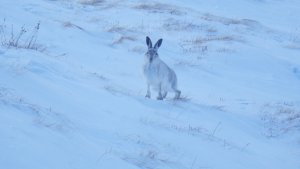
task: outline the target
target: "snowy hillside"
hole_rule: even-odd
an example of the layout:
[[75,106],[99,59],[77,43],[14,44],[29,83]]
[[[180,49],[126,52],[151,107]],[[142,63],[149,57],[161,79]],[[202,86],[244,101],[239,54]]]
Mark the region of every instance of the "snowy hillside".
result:
[[[300,169],[300,0],[226,0],[194,1],[166,0],[162,1],[120,0],[111,1],[99,0],[1,0],[0,5],[0,156],[0,169]],[[149,36],[155,41],[163,37],[163,42],[158,54],[177,74],[179,88],[182,92],[182,99],[174,100],[171,92],[164,101],[156,100],[155,91],[151,99],[145,98],[147,87],[142,72],[146,47],[145,36]]]

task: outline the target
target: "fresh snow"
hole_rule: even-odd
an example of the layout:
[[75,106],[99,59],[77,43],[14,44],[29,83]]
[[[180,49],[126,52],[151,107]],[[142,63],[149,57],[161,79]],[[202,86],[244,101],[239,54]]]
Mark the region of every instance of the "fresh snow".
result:
[[[267,0],[181,1],[177,0],[151,1],[130,0],[132,1],[70,0],[0,0],[0,27],[6,30],[0,37],[10,37],[12,24],[16,35],[23,25],[27,31],[27,36],[37,23],[41,23],[36,43],[46,50],[38,50],[0,46],[0,168],[9,169],[203,169],[300,169],[300,29],[300,0]],[[164,39],[159,51],[160,57],[177,73],[179,86],[183,96],[182,100],[174,100],[171,92],[165,101],[156,100],[154,91],[151,99],[145,99],[146,83],[142,73],[142,67],[147,46],[145,40],[146,35],[156,42],[160,38]],[[26,37],[19,42],[26,43]]]

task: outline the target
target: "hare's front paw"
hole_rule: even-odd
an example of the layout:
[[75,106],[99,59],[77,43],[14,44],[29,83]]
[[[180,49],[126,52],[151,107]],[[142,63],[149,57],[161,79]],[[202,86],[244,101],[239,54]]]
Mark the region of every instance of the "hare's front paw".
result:
[[150,98],[150,95],[148,94],[147,93],[145,97],[147,98]]
[[163,100],[163,97],[162,96],[158,96],[157,99],[158,100]]

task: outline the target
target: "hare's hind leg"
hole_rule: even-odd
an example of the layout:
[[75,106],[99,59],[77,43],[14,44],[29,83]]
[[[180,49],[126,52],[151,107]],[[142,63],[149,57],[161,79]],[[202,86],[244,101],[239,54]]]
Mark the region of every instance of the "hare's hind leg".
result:
[[175,99],[179,99],[181,94],[181,91],[179,90],[174,91],[176,92]]
[[160,92],[158,96],[157,95],[157,100],[163,100],[164,99],[161,94]]
[[162,96],[161,89],[161,85],[160,83],[158,90],[158,95],[157,100],[163,100],[165,98]]
[[162,95],[163,99],[165,99],[167,95],[167,91],[164,91]]
[[174,100],[175,99],[179,99],[181,94],[181,91],[177,89],[177,83],[175,80],[175,83],[173,83],[171,88],[175,94]]
[[179,99],[181,94],[181,91],[175,88],[173,88],[174,93],[175,91],[175,95],[174,99]]
[[148,82],[147,87],[147,93],[145,97],[147,98],[151,98],[150,84]]

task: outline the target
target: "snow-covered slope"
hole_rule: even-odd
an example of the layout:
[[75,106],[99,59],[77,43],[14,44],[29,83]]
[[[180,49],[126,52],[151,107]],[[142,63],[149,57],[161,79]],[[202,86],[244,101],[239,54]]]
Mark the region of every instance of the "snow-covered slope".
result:
[[[20,1],[2,0],[0,4],[1,27],[0,66],[0,168],[7,169],[107,169],[111,168],[134,169],[261,169],[296,169],[300,167],[300,126],[300,30],[298,19],[300,15],[300,2],[293,0],[244,0],[240,1],[226,0],[221,2],[216,0],[208,1],[142,1],[60,0]],[[160,38],[165,39],[159,51],[160,56],[177,74],[184,99],[172,100],[172,93],[163,101],[145,98],[146,86],[142,73],[143,56],[147,48],[145,41],[145,36],[149,36],[155,41]],[[18,34],[22,26],[27,30],[20,40],[18,49],[4,44],[11,35],[12,24],[14,33]],[[40,23],[36,41],[38,50],[24,49],[22,45],[27,43],[31,36],[31,31],[38,22]]]

